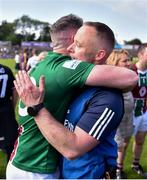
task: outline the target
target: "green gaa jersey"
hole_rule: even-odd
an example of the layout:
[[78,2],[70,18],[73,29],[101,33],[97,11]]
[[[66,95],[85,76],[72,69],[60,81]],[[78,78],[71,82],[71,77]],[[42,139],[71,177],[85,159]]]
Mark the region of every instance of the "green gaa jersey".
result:
[[[33,83],[39,86],[39,80],[41,75],[45,75],[45,91],[44,104],[46,108],[50,111],[57,120],[63,123],[64,117],[65,114],[70,101],[73,96],[75,89],[80,88],[84,85],[87,78],[94,65],[88,63],[75,60],[70,60],[70,57],[59,54],[53,52],[49,52],[48,56],[42,61],[31,71],[30,75]],[[36,124],[33,117],[29,116],[27,112],[27,108],[20,100],[19,107],[19,121],[20,125],[19,132],[20,130],[19,137],[15,145],[15,147],[11,157],[12,163],[16,167],[27,171],[39,173],[52,173],[56,171],[58,164],[58,154],[56,150],[48,143],[41,133]]]

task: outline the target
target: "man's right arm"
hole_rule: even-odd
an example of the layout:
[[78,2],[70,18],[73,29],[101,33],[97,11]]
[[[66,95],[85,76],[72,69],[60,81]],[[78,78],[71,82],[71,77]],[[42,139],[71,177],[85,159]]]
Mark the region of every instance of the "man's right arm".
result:
[[95,65],[91,71],[86,81],[86,85],[95,86],[102,86],[115,88],[120,89],[125,91],[129,91],[133,89],[136,85],[138,80],[138,78],[137,74],[133,71],[123,67],[119,67],[108,65]]

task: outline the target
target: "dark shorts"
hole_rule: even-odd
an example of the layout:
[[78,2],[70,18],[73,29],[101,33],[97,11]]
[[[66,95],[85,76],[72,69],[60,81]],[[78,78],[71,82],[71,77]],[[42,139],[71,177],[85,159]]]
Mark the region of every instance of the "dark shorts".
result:
[[15,68],[16,70],[20,70],[20,64],[18,63],[16,63]]
[[16,120],[12,109],[11,111],[9,108],[4,108],[6,109],[0,110],[0,148],[3,149],[6,147],[13,145],[11,146],[13,146],[18,136],[18,124]]
[[12,152],[14,148],[14,145],[8,145],[10,146],[6,146],[2,148],[2,151],[6,153],[7,155],[7,159],[9,160]]

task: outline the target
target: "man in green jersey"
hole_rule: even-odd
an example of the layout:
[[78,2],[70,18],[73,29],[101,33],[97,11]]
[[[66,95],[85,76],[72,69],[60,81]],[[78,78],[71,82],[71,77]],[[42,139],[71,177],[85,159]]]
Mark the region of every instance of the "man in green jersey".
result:
[[[71,60],[69,56],[64,56],[68,54],[67,47],[73,42],[73,38],[80,25],[82,25],[81,20],[75,16],[70,15],[61,18],[52,26],[51,30],[51,34],[53,45],[53,52],[49,52],[48,56],[33,69],[30,74],[32,81],[35,85],[39,86],[44,79],[42,77],[40,83],[39,80],[41,75],[44,75],[45,79],[45,89],[44,104],[47,110],[49,110],[58,121],[63,122],[65,113],[71,99],[75,93],[75,90],[84,86],[84,84],[91,85],[97,85],[101,86],[114,87],[122,89],[133,87],[136,83],[137,77],[133,71],[122,68],[117,68],[112,66],[102,65],[94,65],[90,63],[77,60]],[[36,124],[35,124],[33,116],[35,116],[38,110],[42,108],[43,104],[38,105],[34,108],[27,109],[27,107],[20,100],[19,107],[20,135],[16,144],[15,149],[11,157],[11,160],[7,168],[7,178],[10,179],[19,177],[28,179],[33,178],[59,178],[58,169],[58,154],[56,150],[47,142],[39,130]],[[99,55],[104,53],[102,50]],[[100,74],[104,74],[103,78]],[[105,53],[111,53],[109,51]],[[38,103],[40,100],[38,98]]]

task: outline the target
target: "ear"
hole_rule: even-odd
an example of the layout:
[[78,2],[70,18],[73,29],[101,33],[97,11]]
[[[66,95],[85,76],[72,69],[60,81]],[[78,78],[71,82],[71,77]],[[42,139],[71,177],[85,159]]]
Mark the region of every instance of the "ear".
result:
[[[101,50],[98,51],[95,58],[97,62],[98,61],[100,63],[103,61],[106,55],[106,50],[101,49]],[[106,60],[106,59],[105,58],[105,60]]]

